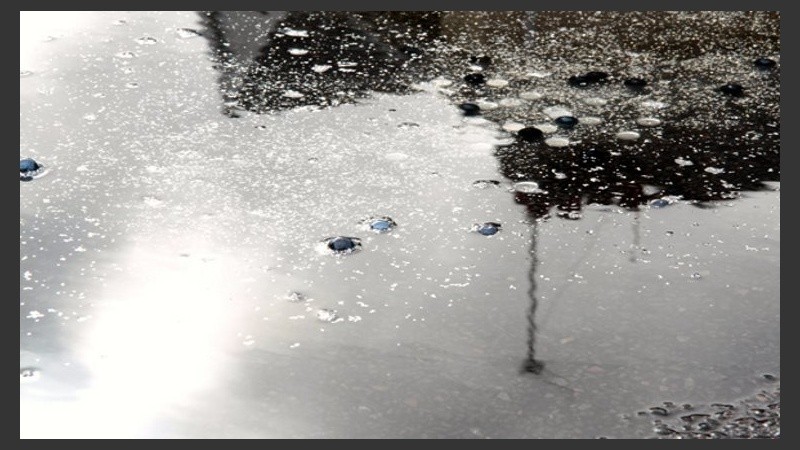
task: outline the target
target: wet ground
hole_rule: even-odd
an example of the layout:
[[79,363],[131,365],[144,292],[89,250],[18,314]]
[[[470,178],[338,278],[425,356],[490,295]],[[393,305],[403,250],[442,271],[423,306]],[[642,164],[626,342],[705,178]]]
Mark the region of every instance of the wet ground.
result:
[[20,119],[20,431],[22,437],[191,437],[748,438],[780,436],[780,70],[778,14],[757,12],[697,13],[338,13],[115,12],[21,14]]

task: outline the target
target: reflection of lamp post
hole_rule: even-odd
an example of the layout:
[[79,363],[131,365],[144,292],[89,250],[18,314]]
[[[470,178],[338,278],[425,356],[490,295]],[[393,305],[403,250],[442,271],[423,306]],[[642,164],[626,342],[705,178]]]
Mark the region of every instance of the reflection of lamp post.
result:
[[535,275],[538,262],[536,255],[536,241],[537,237],[538,221],[534,220],[532,224],[532,234],[530,248],[531,262],[529,272],[529,287],[528,294],[530,301],[530,305],[527,316],[528,323],[527,358],[523,366],[523,371],[538,374],[544,369],[544,363],[535,359],[535,340],[536,334],[535,315],[538,303],[535,292],[536,288],[536,282]]

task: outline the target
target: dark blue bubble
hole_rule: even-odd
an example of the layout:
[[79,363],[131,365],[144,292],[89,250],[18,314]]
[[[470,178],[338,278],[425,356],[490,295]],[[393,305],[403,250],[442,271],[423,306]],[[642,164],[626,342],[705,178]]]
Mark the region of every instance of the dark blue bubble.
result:
[[476,224],[473,226],[473,230],[485,236],[490,236],[495,234],[500,231],[501,227],[500,223],[491,222],[487,222],[482,224]]
[[755,66],[760,69],[770,69],[776,66],[776,61],[769,58],[763,57],[762,57],[755,60],[754,63]]
[[655,208],[663,208],[668,206],[671,204],[668,200],[664,199],[657,199],[653,200],[649,203],[650,207]]
[[744,95],[744,89],[742,85],[735,83],[729,83],[719,87],[718,90],[724,94],[736,97],[740,97]]
[[625,80],[624,85],[633,90],[638,90],[643,89],[647,85],[647,81],[641,78],[636,77],[632,77]]
[[30,158],[20,159],[20,166],[19,164],[21,174],[26,173],[33,172],[39,170],[41,167],[36,161]]
[[471,73],[464,76],[464,81],[467,83],[475,86],[485,84],[486,82],[485,76],[481,73]]
[[369,219],[366,221],[372,231],[381,232],[387,232],[394,228],[397,224],[394,220],[388,217],[375,217]]
[[578,119],[572,116],[559,116],[554,121],[559,127],[566,128],[572,128],[578,123]]
[[533,127],[527,127],[521,129],[517,132],[517,136],[522,140],[530,142],[543,140],[544,134],[540,129]]
[[465,116],[476,116],[480,114],[480,107],[473,103],[462,103],[459,107],[462,111]]
[[360,239],[351,237],[338,236],[325,239],[324,241],[329,249],[335,252],[340,253],[348,253],[353,251],[362,245],[361,244]]

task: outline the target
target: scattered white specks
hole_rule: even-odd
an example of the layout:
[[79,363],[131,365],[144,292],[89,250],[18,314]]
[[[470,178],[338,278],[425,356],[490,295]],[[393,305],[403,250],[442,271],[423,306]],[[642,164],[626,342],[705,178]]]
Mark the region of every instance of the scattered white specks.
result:
[[29,313],[26,317],[26,318],[33,319],[37,319],[41,318],[45,316],[44,314],[36,310],[33,310],[29,312]]

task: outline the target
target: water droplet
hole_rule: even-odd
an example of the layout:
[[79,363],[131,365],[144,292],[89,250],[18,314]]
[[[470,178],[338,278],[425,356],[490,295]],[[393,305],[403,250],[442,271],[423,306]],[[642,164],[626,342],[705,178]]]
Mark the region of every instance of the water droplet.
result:
[[737,83],[729,83],[716,88],[724,94],[735,97],[740,97],[744,95],[744,90],[743,86]]
[[26,383],[35,381],[39,379],[41,375],[41,373],[39,369],[29,367],[27,368],[20,368],[20,383]]
[[758,68],[763,70],[766,69],[770,69],[776,66],[776,61],[769,58],[764,57],[760,57],[762,58],[759,58],[754,61],[754,65]]
[[201,33],[194,29],[186,28],[177,28],[176,32],[179,38],[183,39],[187,39],[195,37],[201,36]]
[[702,276],[699,272],[695,272],[689,276],[691,277],[689,278],[696,279],[701,279],[702,277]]
[[44,166],[40,164],[31,158],[20,159],[20,181],[30,181],[44,173]]
[[482,224],[474,224],[471,230],[485,236],[491,236],[499,232],[501,228],[501,224],[494,222],[487,222]]
[[541,193],[542,191],[540,188],[539,184],[533,181],[525,181],[521,182],[515,183],[513,187],[516,192],[525,193]]
[[661,407],[650,407],[649,410],[651,414],[659,416],[667,416],[670,414],[669,413],[665,408]]
[[148,36],[138,38],[134,41],[138,44],[143,45],[153,45],[159,42],[158,41],[158,40],[152,37]]
[[517,136],[522,140],[530,142],[543,140],[545,134],[539,128],[531,127],[521,128],[517,133]]
[[462,111],[465,116],[476,116],[480,114],[480,108],[477,104],[473,103],[462,103],[459,107]]
[[627,141],[633,141],[638,140],[641,136],[638,132],[630,131],[622,131],[616,134],[617,139]]
[[703,170],[708,173],[718,175],[716,174],[721,174],[725,172],[725,170],[721,168],[711,167],[707,167]]
[[690,160],[679,157],[674,160],[675,163],[681,166],[691,166],[695,164]]
[[385,216],[380,217],[374,217],[364,220],[363,224],[370,230],[377,233],[382,233],[391,231],[397,225],[395,221],[389,217]]
[[470,73],[463,78],[466,83],[477,86],[477,85],[481,85],[486,83],[485,76],[481,73]]
[[398,125],[398,128],[405,129],[414,128],[418,128],[420,125],[418,123],[410,122],[403,122]]
[[663,208],[668,206],[672,203],[670,201],[666,199],[661,198],[659,199],[655,199],[649,202],[649,206],[652,208]]
[[500,184],[500,182],[496,180],[478,180],[472,183],[475,188],[481,189],[485,189],[487,188],[498,187]]
[[116,54],[114,55],[118,58],[125,59],[131,59],[136,57],[137,56],[134,52],[128,51],[124,51]]
[[357,250],[361,247],[361,240],[357,238],[342,236],[337,236],[324,239],[322,242],[324,242],[327,248],[336,253],[343,254],[351,253]]
[[636,122],[638,125],[647,127],[651,127],[660,125],[662,122],[660,119],[651,117],[643,117],[637,119]]
[[322,73],[327,71],[333,67],[330,65],[313,65],[311,70],[318,73]]
[[564,128],[572,128],[578,123],[578,119],[572,116],[558,116],[554,121],[559,127]]
[[486,85],[491,87],[498,88],[502,88],[508,86],[509,82],[507,80],[501,79],[491,79],[487,81],[486,80]]
[[295,56],[300,56],[305,55],[309,53],[309,50],[300,48],[292,48],[288,49],[288,53]]
[[570,143],[569,139],[564,137],[551,137],[547,139],[546,138],[545,142],[548,146],[553,147],[559,148],[568,146]]

